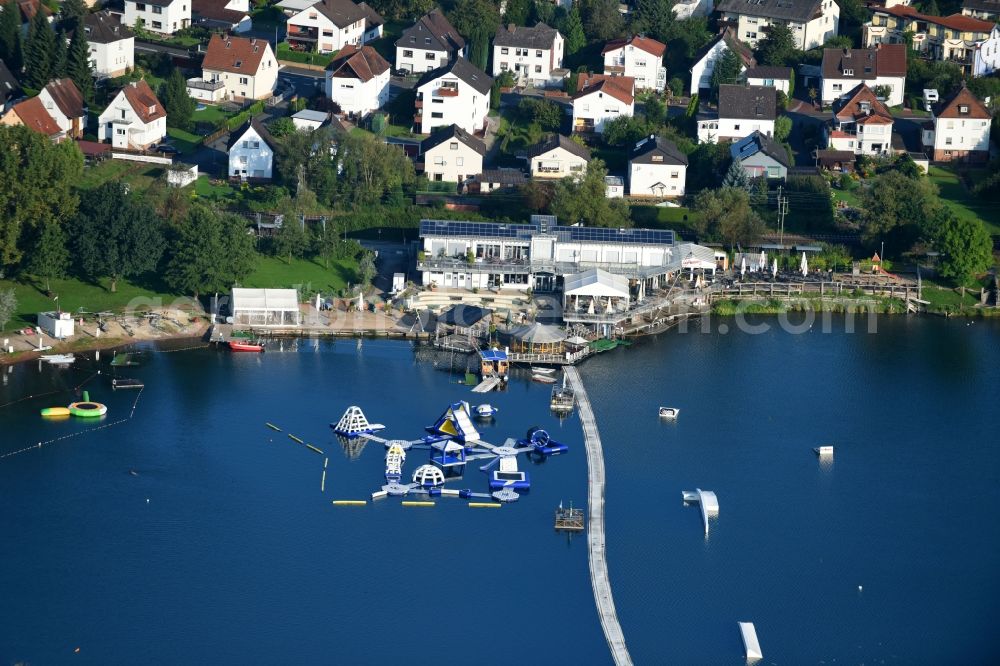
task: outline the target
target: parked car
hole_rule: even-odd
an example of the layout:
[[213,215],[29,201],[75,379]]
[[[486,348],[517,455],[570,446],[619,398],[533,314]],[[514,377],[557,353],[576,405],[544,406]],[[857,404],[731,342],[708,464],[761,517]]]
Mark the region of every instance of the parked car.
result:
[[177,155],[179,152],[179,150],[173,146],[168,144],[160,144],[153,147],[153,152],[160,153],[166,155]]

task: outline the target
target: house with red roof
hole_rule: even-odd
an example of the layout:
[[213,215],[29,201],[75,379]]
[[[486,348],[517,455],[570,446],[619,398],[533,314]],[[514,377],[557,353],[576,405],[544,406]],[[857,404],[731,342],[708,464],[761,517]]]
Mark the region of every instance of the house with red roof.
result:
[[835,103],[831,122],[827,128],[828,149],[842,151],[852,151],[857,155],[888,155],[892,150],[891,142],[893,123],[893,117],[888,109],[864,82],[857,86],[844,98]]
[[634,78],[636,90],[650,89],[662,92],[666,85],[666,69],[663,65],[663,59],[666,49],[666,45],[650,38],[637,36],[626,39],[612,40],[606,44],[602,50],[604,61],[604,74],[611,76],[625,76]]
[[215,102],[224,99],[242,100],[265,99],[271,97],[276,86],[279,66],[268,41],[264,39],[214,34],[211,38],[202,63],[203,72],[201,80],[195,79],[188,80],[188,93],[192,98],[202,101]]
[[848,49],[834,48],[824,49],[821,71],[822,75],[821,100],[824,105],[829,105],[846,96],[863,82],[876,93],[886,93],[881,96],[888,107],[902,105],[906,75],[906,46],[902,44],[884,44],[880,43],[869,49]]
[[925,150],[933,161],[958,161],[974,163],[985,163],[989,161],[991,120],[991,114],[985,105],[963,83],[960,88],[932,108],[932,120],[925,124],[922,135]]
[[47,136],[54,142],[61,142],[67,135],[59,126],[38,97],[32,97],[16,104],[6,111],[0,119],[0,125],[13,126],[22,125]]
[[166,111],[146,81],[140,80],[128,84],[120,90],[105,110],[99,117],[98,138],[101,142],[109,141],[114,148],[144,149],[162,140],[166,135]]
[[606,122],[621,116],[632,116],[634,112],[634,78],[627,76],[611,76],[603,74],[581,73],[578,78],[577,91],[572,97],[573,131],[583,133],[603,133]]
[[62,131],[72,138],[77,139],[82,138],[87,122],[87,109],[82,94],[73,81],[68,78],[51,80],[39,93],[38,98],[48,113],[55,121]]
[[954,63],[961,66],[966,75],[977,76],[987,75],[1000,68],[1000,30],[996,23],[956,13],[949,16],[934,16],[921,13],[915,8],[907,5],[894,5],[890,7],[873,9],[872,19],[863,25],[863,42],[868,48],[880,44],[903,44],[906,32],[912,34],[912,48],[929,59]]

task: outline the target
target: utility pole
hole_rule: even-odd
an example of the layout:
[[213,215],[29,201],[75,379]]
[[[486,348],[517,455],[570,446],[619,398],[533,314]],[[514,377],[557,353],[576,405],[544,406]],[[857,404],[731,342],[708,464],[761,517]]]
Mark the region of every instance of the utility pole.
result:
[[782,197],[782,186],[779,185],[778,190],[777,202],[778,206],[778,212],[780,220],[780,229],[779,244],[783,247],[784,224],[785,216],[788,210],[788,197]]

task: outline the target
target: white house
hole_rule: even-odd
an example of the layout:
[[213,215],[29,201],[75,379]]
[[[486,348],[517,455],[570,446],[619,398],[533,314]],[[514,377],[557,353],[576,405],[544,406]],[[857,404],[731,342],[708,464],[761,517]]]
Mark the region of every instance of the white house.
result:
[[362,39],[362,44],[366,44],[376,40],[382,38],[384,34],[384,18],[373,8],[365,2],[361,2],[357,4],[365,16],[365,20],[364,31]]
[[84,20],[84,27],[89,49],[91,66],[96,78],[101,79],[121,76],[134,67],[134,33],[120,22],[120,17],[106,10],[102,11],[85,15]]
[[170,35],[191,25],[191,0],[125,0],[122,23],[130,27],[135,27],[140,20],[142,28],[149,31],[166,35]]
[[44,107],[64,133],[70,138],[81,139],[87,124],[87,108],[81,93],[73,81],[68,78],[51,80],[40,92],[38,96]]
[[298,131],[313,131],[318,129],[328,122],[330,118],[331,113],[307,109],[302,109],[291,116],[293,124]]
[[367,12],[350,0],[319,0],[309,7],[290,16],[286,21],[287,41],[290,46],[300,50],[327,53],[338,51],[348,44],[359,46],[363,44],[366,31]]
[[923,129],[923,142],[933,161],[960,161],[974,163],[985,163],[989,161],[990,145],[991,116],[986,106],[963,84],[957,91],[934,107],[932,121]]
[[228,145],[228,174],[230,178],[268,180],[272,178],[272,172],[275,147],[274,139],[259,120],[253,119],[232,133]]
[[444,66],[458,58],[467,55],[467,50],[465,40],[450,23],[438,7],[423,16],[412,26],[403,32],[395,44],[395,65],[396,69],[414,73],[431,71]]
[[771,138],[755,130],[751,135],[731,144],[730,149],[731,156],[734,161],[739,163],[750,178],[757,178],[761,177],[784,180],[791,163],[786,148]]
[[870,49],[823,49],[821,99],[824,105],[828,105],[843,97],[863,83],[882,97],[888,106],[900,106],[903,102],[906,73],[906,46],[902,44],[880,44]]
[[672,5],[672,10],[675,18],[682,21],[693,18],[710,16],[714,8],[712,0],[678,0]]
[[249,32],[252,27],[250,0],[192,0],[192,19],[195,24],[210,29],[227,31],[237,34]]
[[835,102],[832,121],[828,131],[828,149],[842,151],[852,150],[856,155],[888,155],[892,148],[891,142],[893,118],[890,112],[867,85],[863,83],[852,90],[847,96]]
[[791,88],[791,78],[793,75],[793,70],[788,67],[756,65],[745,72],[746,83],[749,85],[774,87],[775,89],[788,95]]
[[591,158],[590,150],[585,146],[563,135],[557,134],[544,141],[528,149],[529,170],[532,178],[543,179],[561,179],[566,177],[581,178],[585,175],[588,164]]
[[714,143],[742,139],[757,130],[768,136],[773,136],[776,116],[776,88],[768,86],[750,86],[722,84],[719,88],[719,98],[718,111],[699,115],[697,122],[697,132],[699,143]]
[[615,40],[607,43],[602,51],[604,62],[604,74],[612,76],[626,76],[634,78],[636,91],[649,89],[661,91],[666,87],[666,69],[663,65],[663,57],[666,50],[666,45],[648,37],[634,36],[628,39]]
[[143,149],[160,141],[166,136],[166,111],[146,81],[140,80],[128,84],[121,89],[98,119],[98,138],[100,142],[108,141],[116,148]]
[[726,28],[718,37],[707,45],[694,56],[691,70],[691,79],[689,93],[693,95],[710,88],[715,64],[727,50],[733,52],[739,56],[742,62],[741,70],[745,72],[749,68],[754,67],[756,63],[751,49],[740,41],[732,28]]
[[484,128],[490,105],[490,91],[493,81],[490,77],[463,58],[459,58],[444,67],[425,74],[417,84],[417,90],[415,124],[420,127],[420,133],[428,134],[436,127],[456,125],[470,133],[478,132]]
[[920,13],[913,7],[902,5],[873,8],[871,20],[863,26],[863,44],[870,47],[880,43],[901,44],[910,39],[914,50],[926,58],[954,63],[961,66],[966,75],[977,76],[987,75],[1000,68],[1000,28],[991,20],[986,21],[957,13],[949,16],[936,16]]
[[719,0],[716,7],[720,20],[735,25],[738,39],[754,47],[766,36],[768,27],[773,24],[785,24],[790,28],[798,49],[805,50],[816,48],[838,34],[840,10],[836,0]]
[[685,192],[686,172],[688,161],[687,157],[673,142],[652,135],[636,143],[629,156],[628,169],[629,195],[633,197],[654,197],[659,198],[683,196]]
[[499,27],[493,43],[492,73],[495,77],[506,71],[512,71],[519,82],[537,84],[545,84],[553,78],[552,73],[562,68],[564,41],[563,36],[555,29],[543,23],[539,23],[531,28],[513,25]]
[[370,46],[365,45],[359,48],[353,45],[348,45],[342,49],[326,68],[326,95],[340,106],[342,111],[353,116],[363,116],[381,107],[388,102],[390,79],[390,64]]
[[621,116],[632,116],[634,111],[634,80],[627,76],[612,76],[582,73],[578,78],[577,91],[572,97],[572,126],[574,132],[602,133],[606,122]]
[[423,171],[430,181],[454,182],[461,186],[481,175],[486,148],[484,142],[452,124],[449,128],[439,129],[421,143],[420,149],[422,157]]
[[[211,38],[202,63],[203,70],[202,79],[209,87],[216,86],[211,94],[235,100],[262,99],[271,97],[276,86],[279,66],[268,42],[263,39],[213,34]],[[206,99],[200,96],[206,86],[191,85],[198,80],[188,80],[188,92],[192,97],[210,102],[218,99]]]

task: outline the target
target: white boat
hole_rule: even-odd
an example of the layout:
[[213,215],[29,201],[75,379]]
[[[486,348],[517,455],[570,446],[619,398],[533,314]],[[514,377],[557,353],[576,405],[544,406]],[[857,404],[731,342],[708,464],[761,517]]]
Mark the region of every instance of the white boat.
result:
[[52,364],[70,364],[74,362],[75,358],[73,354],[54,354],[50,355],[43,355],[38,358]]
[[541,383],[552,384],[558,381],[553,377],[549,375],[541,374],[532,374],[532,380]]
[[555,369],[551,368],[533,367],[532,370],[533,374],[541,374],[550,375],[555,373],[556,371]]
[[491,418],[499,412],[499,409],[489,404],[482,404],[475,407],[475,415],[479,418],[486,419]]
[[816,454],[821,457],[832,457],[834,453],[834,446],[821,446],[813,449]]
[[658,412],[659,417],[670,420],[677,420],[679,413],[679,408],[666,407],[660,406]]

